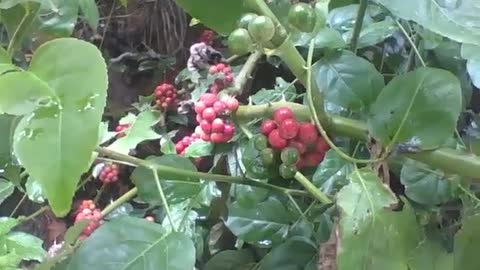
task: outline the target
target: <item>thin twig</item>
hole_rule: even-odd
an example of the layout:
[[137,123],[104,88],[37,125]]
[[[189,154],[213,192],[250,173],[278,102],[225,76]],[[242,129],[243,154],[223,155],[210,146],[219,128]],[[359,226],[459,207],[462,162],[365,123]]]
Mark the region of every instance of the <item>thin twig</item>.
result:
[[262,54],[260,51],[255,51],[250,55],[240,71],[235,79],[235,89],[238,93],[242,93],[249,79],[251,78],[251,74]]
[[405,29],[399,21],[400,20],[395,20],[395,21],[397,25],[405,36],[408,42],[409,42],[412,47],[412,48],[419,59],[423,67],[427,66],[426,65],[426,64],[417,48],[415,43],[409,35]]
[[357,51],[357,47],[359,38],[362,28],[364,18],[368,4],[368,0],[360,0],[360,4],[358,10],[354,28],[351,40],[351,49],[355,54]]

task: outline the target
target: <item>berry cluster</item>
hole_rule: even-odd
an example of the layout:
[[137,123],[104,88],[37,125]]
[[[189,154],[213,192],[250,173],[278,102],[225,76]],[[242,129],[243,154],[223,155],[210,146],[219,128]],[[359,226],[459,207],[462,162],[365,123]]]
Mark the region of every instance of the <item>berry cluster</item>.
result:
[[199,38],[199,42],[203,42],[209,45],[212,45],[213,41],[215,37],[215,33],[213,31],[209,30],[204,30],[201,34]]
[[323,138],[319,135],[315,125],[307,122],[299,122],[295,119],[292,111],[288,107],[283,107],[278,109],[274,112],[273,119],[264,120],[261,125],[260,130],[263,135],[257,136],[254,141],[256,149],[260,151],[262,159],[265,165],[269,165],[273,164],[275,151],[280,151],[281,164],[279,170],[282,177],[287,178],[292,178],[297,169],[316,166],[323,160],[325,154],[329,147]]
[[117,133],[116,137],[119,138],[121,138],[127,135],[126,134],[124,131],[128,129],[132,125],[128,124],[119,124],[115,129],[115,130]]
[[[182,155],[186,154],[185,153],[186,148],[194,142],[200,139],[200,135],[196,132],[195,132],[190,135],[191,136],[186,136],[184,137],[175,144],[175,147],[177,154]],[[198,126],[197,129],[195,130],[198,130]]]
[[84,229],[78,239],[82,240],[89,236],[96,229],[102,224],[102,215],[100,210],[96,208],[95,203],[91,200],[83,200],[77,210],[75,218],[75,223],[85,220],[89,220],[91,222]]
[[209,89],[210,93],[216,94],[218,93],[225,88],[233,83],[234,79],[233,73],[231,68],[225,64],[221,63],[218,63],[220,64],[210,66],[209,70],[209,74],[212,75],[216,75],[218,74],[223,75],[223,79],[219,78],[215,79],[214,83],[210,85]]
[[155,102],[157,107],[163,110],[174,109],[176,106],[178,102],[178,95],[177,91],[173,85],[166,83],[164,83],[157,86],[154,92],[155,96]]
[[224,143],[230,140],[233,136],[235,132],[235,128],[233,124],[228,121],[225,117],[238,109],[239,103],[234,97],[226,97],[220,100],[217,95],[212,93],[205,93],[200,97],[200,101],[195,104],[196,119],[199,124],[199,128],[196,128],[195,132],[203,141],[210,141],[213,143]]
[[103,163],[100,165],[101,167],[97,177],[103,184],[107,184],[117,182],[119,178],[118,176],[119,174],[119,166],[115,164],[107,164]]

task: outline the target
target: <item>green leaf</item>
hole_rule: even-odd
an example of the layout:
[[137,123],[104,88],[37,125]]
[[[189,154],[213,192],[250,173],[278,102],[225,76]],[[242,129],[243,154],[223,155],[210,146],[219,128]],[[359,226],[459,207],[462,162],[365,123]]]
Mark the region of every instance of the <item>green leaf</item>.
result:
[[168,136],[163,136],[160,141],[161,148],[161,152],[164,154],[176,154],[175,144],[172,141]]
[[128,154],[130,150],[134,149],[138,144],[144,141],[157,139],[161,138],[161,135],[155,132],[152,127],[160,120],[160,113],[161,112],[157,111],[150,110],[142,112],[137,116],[135,120],[127,122],[132,126],[127,130],[125,132],[127,135],[115,141],[112,145],[108,146],[108,148],[119,153]]
[[218,253],[213,256],[205,265],[204,270],[234,270],[251,269],[247,266],[255,263],[255,258],[251,251],[245,249],[240,250],[225,250]]
[[[14,150],[20,162],[34,179],[40,182],[54,213],[59,216],[67,214],[70,209],[71,201],[81,175],[89,168],[92,153],[98,142],[99,126],[102,114],[105,106],[107,83],[107,75],[105,62],[97,48],[93,45],[87,42],[71,38],[63,38],[48,42],[38,48],[32,59],[29,71],[34,74],[48,86],[54,99],[47,106],[41,107],[22,119],[15,130]],[[38,153],[48,153],[48,159]],[[16,89],[14,84],[11,89]]]
[[194,158],[207,156],[211,155],[214,148],[214,144],[210,142],[206,142],[202,140],[200,140],[193,143],[186,148],[185,153],[185,157],[190,157]]
[[[195,223],[198,217],[198,213],[188,208],[188,201],[185,202],[173,205],[170,206],[170,210],[173,223],[173,226],[177,229],[182,232],[187,236],[193,239],[195,232]],[[165,217],[162,222],[162,226],[166,231],[166,233],[170,233],[174,231],[168,217]]]
[[[328,15],[327,20],[328,25],[332,28],[342,32],[348,31],[354,27],[357,16],[359,5],[357,4],[352,4],[345,6],[336,8],[331,10]],[[374,20],[370,17],[367,13],[364,18],[363,25],[366,26]]]
[[470,59],[467,60],[467,70],[469,75],[471,79],[473,84],[478,88],[480,88],[480,57],[476,58]]
[[477,31],[480,24],[480,19],[477,15],[480,11],[480,6],[477,5],[476,1],[466,1],[422,0],[375,0],[375,2],[380,3],[396,16],[408,21],[413,21],[434,32],[459,42],[466,43],[470,43],[480,45],[480,33]]
[[86,19],[91,28],[96,32],[98,26],[99,16],[99,12],[95,0],[80,0],[79,2],[80,8]]
[[[172,204],[178,203],[191,198],[200,192],[201,188],[200,180],[196,177],[192,176],[180,176],[176,173],[178,170],[182,170],[192,172],[197,172],[196,168],[189,159],[175,155],[164,155],[159,157],[151,157],[146,159],[153,164],[168,166],[172,169],[169,173],[166,172],[159,175],[168,202]],[[131,176],[132,180],[139,190],[138,195],[145,201],[153,205],[162,205],[159,193],[155,183],[154,176],[151,170],[142,167],[138,167],[133,172]]]
[[267,168],[263,164],[260,156],[260,152],[256,149],[255,149],[253,140],[250,140],[246,143],[240,145],[241,149],[241,155],[242,153],[241,159],[246,171],[247,176],[257,179],[261,179],[271,177],[275,175]]
[[395,195],[381,181],[372,170],[364,168],[353,172],[350,176],[351,183],[343,188],[337,195],[337,204],[341,211],[339,241],[342,245],[337,255],[338,269],[349,270],[382,270],[386,269],[399,270],[408,270],[407,261],[411,250],[416,247],[420,239],[420,232],[413,209],[406,204],[402,212],[394,212],[386,209],[397,202]]
[[346,44],[340,33],[336,30],[330,28],[324,27],[326,28],[321,29],[317,35],[316,35],[314,43],[315,48],[321,48],[338,49],[345,48]]
[[260,262],[260,269],[265,270],[272,270],[307,269],[315,269],[317,268],[306,268],[307,265],[316,264],[318,259],[316,256],[318,252],[314,243],[309,239],[302,237],[295,237],[289,239],[280,245],[272,249]]
[[455,198],[454,197],[456,188],[455,182],[459,183],[460,177],[452,175],[451,177],[440,170],[435,170],[421,163],[410,160],[402,167],[400,179],[405,188],[405,195],[409,198],[418,203],[433,206],[445,203]]
[[0,178],[0,204],[12,194],[15,188],[15,186],[10,182]]
[[326,99],[338,105],[354,110],[359,110],[366,109],[373,103],[384,86],[383,76],[379,73],[371,63],[349,51],[346,50],[340,53],[329,55],[322,59],[313,66],[313,74],[317,84],[325,96]]
[[470,44],[461,44],[461,51],[460,51],[462,59],[480,58],[480,46],[478,46]]
[[0,256],[0,269],[5,270],[20,270],[18,267],[19,264],[22,260],[23,259],[14,252],[11,252],[6,255],[2,256]]
[[42,11],[40,13],[40,30],[48,34],[53,35],[57,37],[66,37],[70,36],[73,32],[76,23],[78,18],[78,14],[80,5],[80,1],[76,0],[50,0],[49,3],[44,3],[42,7]]
[[221,0],[205,0],[201,1],[189,0],[176,0],[176,3],[180,6],[193,17],[198,19],[206,26],[224,35],[228,34],[236,28],[236,23],[242,14],[249,12],[249,10],[244,7],[243,0],[231,0],[227,1]]
[[294,220],[288,213],[284,205],[278,200],[273,197],[269,197],[266,201],[253,205],[244,205],[237,202],[232,203],[229,207],[228,218],[225,224],[235,236],[244,241],[250,243],[265,246],[269,246],[281,243],[287,235],[289,227]]
[[415,143],[423,149],[431,149],[442,145],[453,133],[456,127],[457,120],[460,114],[462,103],[462,95],[460,83],[456,77],[448,71],[428,67],[418,69],[393,78],[380,94],[371,108],[368,123],[370,133],[379,141],[390,146],[397,143]]
[[2,138],[0,141],[0,168],[3,168],[7,163],[11,161],[12,155],[12,149],[13,131],[15,127],[15,120],[14,116],[6,115],[0,115],[0,137]]
[[[9,64],[11,63],[11,59],[7,52],[4,48],[0,46],[0,63],[5,64]],[[1,15],[1,11],[0,13]]]
[[186,270],[194,269],[195,261],[195,248],[191,239],[181,233],[174,233],[166,234],[165,230],[159,225],[155,223],[151,223],[143,219],[128,217],[122,217],[108,222],[95,231],[93,235],[84,242],[73,256],[67,268],[70,270],[87,270],[92,269],[115,270],[121,269],[128,270],[135,270],[139,269],[146,270]]
[[[29,34],[31,30],[33,24],[40,8],[40,4],[39,1],[12,1],[9,3],[6,1],[2,1],[3,6],[0,12],[2,23],[5,27],[7,31],[10,43],[9,46],[12,54],[15,50],[20,48],[23,41]],[[5,62],[10,64],[11,60],[10,57],[7,56],[9,60]],[[5,56],[1,58],[5,61]]]
[[253,95],[251,97],[252,102],[257,105],[263,104],[280,101],[284,99],[284,100],[289,101],[293,101],[297,96],[296,89],[294,85],[285,81],[281,78],[279,76],[276,80],[276,85],[275,89],[262,89]]
[[68,245],[73,245],[86,227],[89,225],[90,221],[88,220],[83,220],[75,223],[73,226],[69,227],[64,236],[65,244]]
[[0,217],[0,236],[2,236],[8,233],[17,225],[18,225],[18,221],[16,219],[8,217]]
[[354,165],[339,156],[334,149],[328,151],[323,160],[321,164],[318,166],[312,179],[313,184],[318,187],[324,192],[332,195],[336,193],[342,187],[348,183],[347,178],[354,169]]
[[480,240],[480,215],[472,215],[474,216],[464,217],[463,222],[461,229],[456,233],[454,243],[454,251],[453,255],[454,259],[454,269],[473,270],[480,269],[480,261],[478,257],[477,247]]
[[6,235],[6,242],[7,250],[13,251],[24,260],[32,260],[41,261],[45,258],[46,252],[42,249],[43,242],[42,240],[32,235],[22,232],[14,232]]
[[41,204],[45,202],[45,197],[44,199],[42,187],[40,183],[32,178],[33,177],[28,177],[28,178],[25,185],[27,195],[30,200],[36,203],[37,203]]
[[[447,252],[438,241],[427,239],[420,242],[418,246],[411,252],[411,257],[408,264],[410,270],[451,270],[456,269],[453,265],[453,254]],[[457,268],[460,269],[465,269],[463,268]]]
[[[398,29],[397,25],[390,19],[379,22],[372,23],[362,28],[360,33],[357,46],[359,49],[377,44],[384,41],[387,38],[393,35]],[[353,33],[353,29],[347,33],[347,40],[350,44]]]

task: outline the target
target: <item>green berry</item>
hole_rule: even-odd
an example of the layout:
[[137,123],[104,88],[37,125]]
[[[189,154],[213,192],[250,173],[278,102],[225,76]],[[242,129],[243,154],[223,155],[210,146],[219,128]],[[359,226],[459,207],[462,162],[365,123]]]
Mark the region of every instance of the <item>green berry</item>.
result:
[[249,53],[252,49],[253,45],[253,41],[252,41],[248,31],[247,30],[242,28],[238,28],[232,32],[228,38],[228,46],[231,52],[232,53],[236,55],[243,55]]
[[275,33],[275,25],[271,18],[270,18],[266,16],[257,16],[255,19],[250,22],[248,26],[248,30],[251,36],[255,42],[262,43],[266,43],[271,40]]
[[299,154],[297,149],[292,147],[288,147],[284,149],[283,149],[281,153],[281,159],[284,164],[289,165],[293,165],[297,162],[299,158]]
[[260,152],[260,156],[263,164],[265,166],[269,166],[273,164],[274,160],[274,153],[273,149],[269,148],[265,148]]
[[253,13],[246,13],[238,20],[237,25],[240,28],[248,29],[248,26],[252,20],[253,21],[257,16],[258,18],[258,15]]
[[312,32],[315,26],[316,22],[316,16],[315,12],[312,7],[308,4],[304,3],[298,3],[290,8],[288,15],[288,20],[290,24],[299,30],[303,32]]
[[279,172],[281,177],[285,179],[290,179],[294,177],[297,171],[296,167],[293,165],[287,165],[283,163],[279,166]]
[[268,147],[268,142],[267,138],[263,135],[256,135],[258,136],[254,137],[254,147],[259,151],[261,151]]

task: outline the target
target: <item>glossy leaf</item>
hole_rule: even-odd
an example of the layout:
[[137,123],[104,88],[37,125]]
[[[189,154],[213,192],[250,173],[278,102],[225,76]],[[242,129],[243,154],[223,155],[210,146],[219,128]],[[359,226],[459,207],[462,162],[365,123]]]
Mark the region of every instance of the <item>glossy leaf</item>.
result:
[[0,178],[0,204],[12,194],[15,188],[15,186],[10,182]]
[[420,243],[411,253],[411,257],[408,264],[411,270],[451,270],[456,269],[453,265],[453,254],[447,252],[439,242],[431,239],[426,239]]
[[205,265],[204,270],[236,270],[249,269],[248,264],[255,264],[255,259],[253,253],[247,249],[243,249],[241,250],[225,250],[218,253],[213,256]]
[[328,194],[335,194],[342,187],[348,183],[347,177],[352,172],[354,168],[353,164],[340,157],[334,150],[329,150],[326,154],[322,163],[318,166],[312,179],[313,184],[318,187],[324,192]]
[[408,161],[403,167],[401,171],[400,179],[405,188],[405,195],[409,198],[418,203],[432,206],[448,202],[454,198],[456,186],[455,182],[459,183],[460,179],[458,176],[448,176],[440,170],[434,170],[425,165],[418,162]]
[[364,59],[357,56],[349,51],[343,51],[342,53],[329,55],[323,58],[313,66],[313,75],[319,87],[327,100],[344,107],[354,110],[360,110],[368,108],[375,100],[384,86],[383,76],[379,73],[371,63]]
[[185,153],[185,157],[190,157],[194,158],[207,156],[211,155],[214,148],[214,144],[210,142],[206,142],[202,140],[200,140],[193,143],[186,148]]
[[244,7],[243,0],[232,0],[228,1],[220,0],[206,0],[202,1],[190,0],[176,0],[176,3],[180,6],[193,17],[199,20],[205,25],[224,35],[228,34],[236,28],[236,23],[242,14],[247,13],[248,9]]
[[262,89],[257,92],[253,95],[251,97],[252,102],[257,105],[280,101],[280,100],[293,101],[297,96],[296,90],[295,86],[283,80],[282,78],[278,77],[276,80],[276,85],[274,89]]
[[[104,60],[96,47],[86,42],[71,38],[64,38],[48,42],[38,48],[33,57],[29,71],[45,83],[50,90],[50,95],[54,98],[22,119],[15,130],[14,150],[20,162],[27,170],[31,176],[41,183],[43,189],[55,214],[61,216],[65,215],[70,210],[71,200],[80,177],[89,167],[92,153],[98,141],[98,130],[106,99],[107,78],[106,65]],[[49,158],[45,158],[37,153],[48,153]]]
[[[397,25],[391,20],[386,20],[379,22],[372,23],[362,28],[362,29],[359,35],[358,40],[357,48],[362,48],[374,45],[379,43],[383,41],[387,38],[393,35],[398,29]],[[351,42],[351,38],[353,34],[353,29],[347,33],[347,40],[349,44]]]
[[[359,4],[352,4],[345,6],[336,8],[331,10],[328,15],[327,20],[328,25],[332,28],[344,32],[353,29],[357,15]],[[363,25],[366,26],[372,22],[372,19],[367,13],[364,18]],[[336,1],[332,1],[332,3],[334,2]]]
[[181,233],[176,233],[166,234],[165,230],[159,225],[155,223],[151,223],[143,219],[128,217],[124,217],[108,222],[103,225],[90,237],[84,242],[73,256],[67,268],[70,270],[89,270],[93,269],[116,270],[120,269],[129,270],[155,270],[159,269],[172,270],[181,270],[194,269],[195,259],[195,249],[193,243],[188,237]]
[[456,127],[457,120],[460,114],[462,103],[462,95],[460,83],[456,77],[448,71],[432,68],[420,68],[414,71],[395,77],[383,90],[371,108],[368,122],[369,130],[373,137],[385,144],[392,145],[398,143],[415,143],[417,147],[424,149],[431,149],[442,145],[453,133]]
[[[176,204],[170,206],[170,210],[173,223],[173,227],[177,230],[180,231],[187,236],[193,239],[195,233],[196,223],[195,223],[198,217],[199,216],[197,212],[192,210],[188,208],[188,200],[183,203]],[[172,227],[172,223],[170,223],[170,219],[166,216],[161,223],[162,227],[166,230],[166,233],[170,233],[174,231]]]
[[278,200],[273,197],[269,197],[266,201],[247,206],[236,202],[232,203],[229,207],[228,218],[225,224],[238,238],[246,242],[267,246],[274,245],[280,243],[287,235],[289,227],[294,220],[288,213],[283,204]]
[[8,217],[0,217],[0,236],[2,236],[10,232],[14,227],[18,225],[18,221],[16,219]]
[[[272,249],[260,262],[260,269],[265,270],[278,270],[297,269],[312,270],[316,269],[316,265],[318,260],[317,255],[317,248],[311,240],[303,237],[295,237],[289,239],[280,245]],[[307,267],[307,265],[314,266],[312,267]]]
[[395,269],[404,270],[408,269],[407,261],[409,257],[409,253],[418,243],[420,239],[420,233],[412,207],[405,205],[402,212],[393,212],[387,208],[398,201],[395,196],[370,169],[357,169],[349,176],[351,183],[343,188],[337,195],[337,204],[341,209],[340,230],[339,234],[341,246],[337,255],[338,268],[345,270],[374,270]]
[[40,20],[41,24],[40,26],[40,30],[48,34],[58,37],[67,37],[71,35],[73,31],[78,18],[78,14],[80,5],[80,1],[76,0],[52,0],[46,5],[42,6],[42,10],[40,13]]
[[7,250],[14,252],[24,260],[31,260],[42,261],[47,253],[42,249],[43,242],[42,240],[32,235],[22,232],[12,232],[6,236],[6,244]]
[[411,20],[434,32],[459,42],[466,43],[470,43],[480,45],[480,33],[477,31],[480,26],[480,19],[478,15],[480,11],[480,6],[474,1],[460,1],[426,0],[374,0],[384,6],[397,17],[406,20]]
[[[159,157],[152,157],[147,159],[154,164],[162,165],[171,167],[173,169],[171,173],[165,173],[159,174],[164,192],[169,203],[178,203],[191,198],[202,190],[200,181],[197,177],[187,176],[181,177],[176,174],[176,170],[197,171],[196,168],[189,159],[175,155],[164,155]],[[141,199],[153,205],[162,205],[158,189],[157,188],[152,171],[142,167],[137,167],[130,177],[139,190],[139,195]]]
[[11,161],[12,153],[13,152],[12,145],[13,138],[12,137],[15,126],[14,116],[6,115],[0,115],[0,137],[2,138],[0,141],[0,168],[3,168],[7,163]]
[[33,177],[28,177],[28,178],[25,184],[26,192],[29,199],[34,202],[37,203],[41,204],[45,202],[45,197],[44,199],[42,187],[40,183],[32,178]]
[[95,0],[81,0],[79,1],[80,9],[88,23],[93,30],[94,31],[96,31],[98,26],[99,14],[98,8],[96,3]]
[[462,221],[462,226],[460,230],[456,233],[454,243],[454,251],[453,255],[454,259],[454,269],[459,269],[472,270],[480,268],[480,261],[478,258],[477,247],[480,240],[480,215],[475,215],[466,217]]
[[338,31],[330,28],[324,28],[319,31],[320,32],[316,35],[314,43],[315,48],[321,48],[338,49],[345,48],[346,44],[342,37]]
[[163,136],[160,141],[161,148],[161,152],[164,154],[176,154],[175,144],[172,141],[168,136]]
[[[10,45],[12,52],[15,50],[20,48],[21,44],[31,31],[39,10],[40,8],[40,1],[10,1],[10,3],[7,1],[2,1],[2,6],[0,11],[0,15],[2,18],[2,23],[5,27],[7,31],[10,42]],[[6,57],[1,57],[4,59]]]
[[262,163],[259,151],[255,149],[254,145],[253,140],[250,140],[244,144],[241,144],[240,147],[242,148],[241,153],[241,160],[245,168],[247,176],[257,179],[261,179],[273,176],[274,175],[269,168],[264,167],[263,163]]

